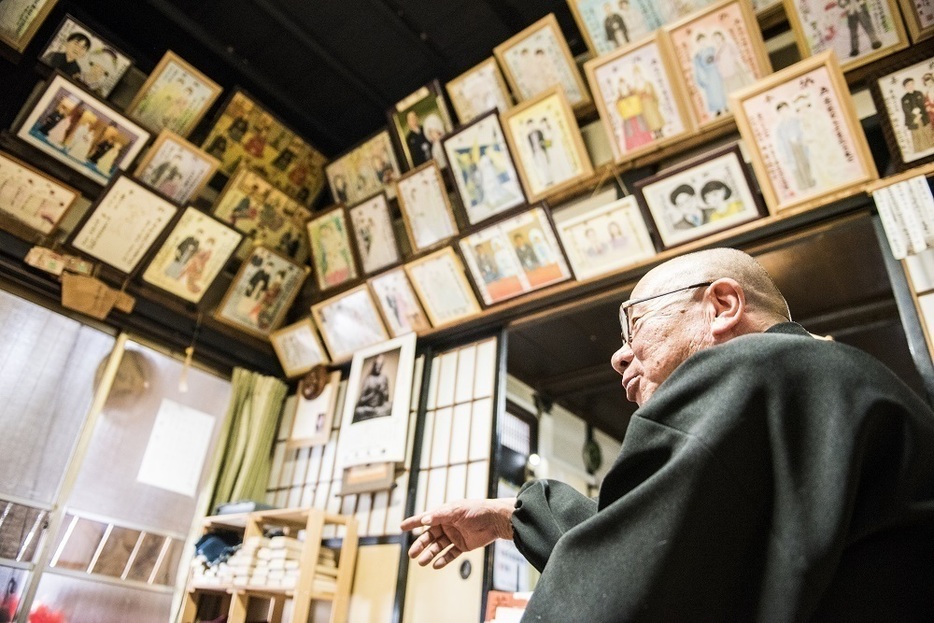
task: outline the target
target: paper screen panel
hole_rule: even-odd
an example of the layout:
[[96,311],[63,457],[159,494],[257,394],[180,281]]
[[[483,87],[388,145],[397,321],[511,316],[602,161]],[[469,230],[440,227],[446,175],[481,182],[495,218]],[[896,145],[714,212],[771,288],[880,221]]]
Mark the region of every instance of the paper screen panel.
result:
[[303,485],[299,506],[303,508],[308,508],[313,506],[316,485],[312,483]]
[[451,465],[448,470],[445,497],[445,502],[450,502],[465,499],[467,488],[467,464],[458,464],[456,465]]
[[426,509],[434,509],[444,503],[445,499],[445,495],[447,474],[447,467],[429,469],[427,482]]
[[440,362],[436,360],[436,365],[440,363],[440,375],[437,396],[437,407],[444,407],[452,405],[454,401],[454,396],[457,379],[457,373],[458,351],[451,351],[441,355]]
[[422,355],[416,358],[413,370],[413,376],[410,406],[410,410],[415,411],[418,409],[420,400],[422,384],[422,378],[426,356]]
[[466,497],[470,499],[480,499],[488,497],[488,487],[489,465],[487,461],[478,461],[467,464],[467,484]]
[[370,514],[370,520],[369,531],[372,536],[381,536],[385,534],[387,513],[390,500],[390,491],[378,491],[373,496]]
[[477,372],[475,379],[474,392],[474,398],[477,399],[492,396],[494,388],[495,375],[496,371],[496,338],[479,343],[477,346],[475,368]]
[[428,487],[428,477],[429,471],[423,470],[418,473],[418,481],[415,508],[415,513],[420,513],[426,511],[426,506]]
[[471,425],[470,445],[468,455],[470,461],[489,459],[491,443],[493,414],[492,409],[492,399],[488,398],[474,402]]
[[329,481],[335,478],[334,470],[335,466],[338,431],[332,431],[331,436],[323,451],[321,469],[319,481]]
[[285,460],[286,444],[283,442],[277,442],[274,447],[267,490],[274,490],[278,488],[281,477],[283,465]]
[[420,469],[426,469],[430,466],[434,434],[434,424],[436,412],[432,411],[428,411],[425,416],[425,422],[422,439],[423,440],[420,457]]
[[287,500],[287,508],[295,508],[301,505],[302,492],[304,487],[302,486],[294,486],[289,488],[289,494]]
[[460,349],[458,354],[457,375],[457,379],[455,393],[455,403],[461,403],[469,401],[473,398],[473,389],[475,381],[476,345],[470,345]]
[[358,534],[362,536],[371,536],[370,527],[369,525],[372,505],[372,494],[367,493],[358,495],[356,507],[354,515],[357,521]]
[[330,486],[330,482],[324,481],[326,482],[319,482],[315,488],[315,494],[314,496],[313,507],[320,510],[327,510],[327,503]]
[[296,451],[296,455],[291,484],[294,486],[303,485],[307,480],[307,476],[309,461],[310,448],[301,448]]
[[297,458],[298,450],[292,450],[286,449],[285,453],[285,457],[282,468],[280,477],[278,483],[278,488],[283,488],[287,487],[291,484]]
[[307,475],[306,482],[314,484],[318,483],[321,475],[322,459],[324,451],[324,446],[314,446],[311,450]]
[[451,433],[453,413],[453,408],[447,407],[438,410],[435,414],[431,450],[431,455],[430,466],[433,468],[444,466],[448,464],[448,460],[451,440]]
[[429,392],[426,405],[427,409],[432,410],[437,407],[437,395],[440,376],[440,368],[437,356],[432,362],[430,373],[430,376],[428,392]]
[[463,463],[467,462],[471,437],[471,418],[473,406],[468,402],[456,405],[453,412],[450,451],[449,456],[449,463],[454,464]]
[[390,500],[386,515],[386,522],[385,533],[388,535],[394,535],[401,534],[400,525],[405,516],[405,510],[406,500],[409,483],[409,472],[403,472],[396,480],[396,486],[389,492]]

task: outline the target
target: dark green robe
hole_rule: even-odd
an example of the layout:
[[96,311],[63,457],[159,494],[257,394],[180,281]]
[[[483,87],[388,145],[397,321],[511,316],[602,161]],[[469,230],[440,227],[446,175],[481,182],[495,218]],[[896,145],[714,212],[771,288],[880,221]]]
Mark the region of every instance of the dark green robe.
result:
[[701,351],[682,364],[632,417],[619,457],[605,478],[596,502],[559,482],[543,480],[526,483],[519,495],[513,522],[517,547],[543,573],[522,621],[599,623],[613,621],[899,621],[934,620],[934,411],[876,359],[852,347],[811,338],[799,325],[787,323]]

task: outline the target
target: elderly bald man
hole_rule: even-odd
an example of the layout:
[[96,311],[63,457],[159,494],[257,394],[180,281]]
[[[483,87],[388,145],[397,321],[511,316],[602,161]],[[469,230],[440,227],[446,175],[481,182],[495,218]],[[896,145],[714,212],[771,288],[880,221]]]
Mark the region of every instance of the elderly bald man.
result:
[[816,339],[791,320],[785,300],[765,270],[750,255],[731,249],[712,249],[675,258],[646,273],[620,309],[622,344],[611,360],[629,400],[639,405],[629,424],[620,453],[593,500],[554,480],[526,482],[517,498],[457,502],[405,519],[401,528],[423,530],[408,552],[419,564],[442,568],[462,553],[500,539],[513,539],[521,552],[542,574],[522,621],[586,622],[665,621],[931,620],[934,615],[934,411],[876,359],[847,345]]

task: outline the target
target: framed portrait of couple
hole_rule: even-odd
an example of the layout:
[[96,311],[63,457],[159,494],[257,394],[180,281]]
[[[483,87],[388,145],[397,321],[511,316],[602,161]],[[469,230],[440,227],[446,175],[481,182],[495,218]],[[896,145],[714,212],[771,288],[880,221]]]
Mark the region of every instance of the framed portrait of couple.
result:
[[39,58],[40,62],[62,73],[102,98],[107,98],[128,69],[133,65],[133,60],[99,35],[70,15],[66,15]]
[[307,231],[316,283],[322,292],[356,280],[360,276],[351,240],[351,236],[344,207],[340,205],[335,205],[307,221]]
[[458,228],[440,169],[435,161],[429,161],[404,175],[397,184],[397,195],[399,206],[412,249],[416,252],[424,251],[458,234]]
[[274,350],[286,376],[290,378],[294,378],[307,372],[317,365],[328,362],[326,353],[318,337],[316,329],[311,318],[307,317],[299,321],[272,332],[269,337]]
[[80,192],[60,182],[25,163],[5,153],[0,152],[0,211],[44,236],[52,233],[70,209],[81,196]]
[[871,88],[882,125],[883,131],[894,161],[899,169],[904,169],[934,160],[934,55],[928,53],[925,58],[918,60],[920,55],[890,68],[895,70],[872,80]]
[[387,113],[389,125],[404,157],[407,169],[417,168],[433,160],[441,169],[446,166],[441,138],[453,129],[453,124],[438,81],[432,81],[395,104]]
[[356,351],[390,339],[369,290],[365,284],[350,289],[331,298],[311,306],[311,312],[316,325],[319,329],[332,361],[340,361],[350,358]]
[[370,275],[401,261],[401,255],[394,232],[390,207],[386,194],[381,192],[362,202],[346,209],[353,232],[362,272],[366,275]]
[[334,202],[345,205],[352,205],[383,191],[394,197],[394,183],[400,175],[400,168],[388,130],[384,129],[337,158],[325,167],[326,174]]
[[218,161],[167,128],[161,132],[140,162],[134,174],[137,179],[181,205],[190,201],[200,193],[210,180],[219,165]]
[[427,255],[411,261],[404,265],[405,271],[429,319],[432,326],[436,327],[466,319],[479,313],[481,309],[465,273],[463,264],[452,247],[445,247]]
[[370,279],[368,283],[389,331],[395,337],[411,332],[416,332],[430,328],[431,324],[421,306],[404,269],[400,267],[382,273]]
[[465,125],[477,118],[493,110],[503,113],[512,105],[512,98],[495,57],[490,57],[444,85],[461,125]]

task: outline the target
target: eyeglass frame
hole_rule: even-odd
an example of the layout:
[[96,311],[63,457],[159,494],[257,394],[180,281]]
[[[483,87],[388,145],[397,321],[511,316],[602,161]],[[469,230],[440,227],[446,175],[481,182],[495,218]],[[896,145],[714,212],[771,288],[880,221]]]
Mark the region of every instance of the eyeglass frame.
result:
[[624,301],[620,306],[619,311],[622,342],[631,346],[633,331],[629,310],[635,305],[643,303],[654,299],[692,289],[703,287],[708,287],[714,283],[714,281],[706,281],[685,286],[669,291],[638,299]]

